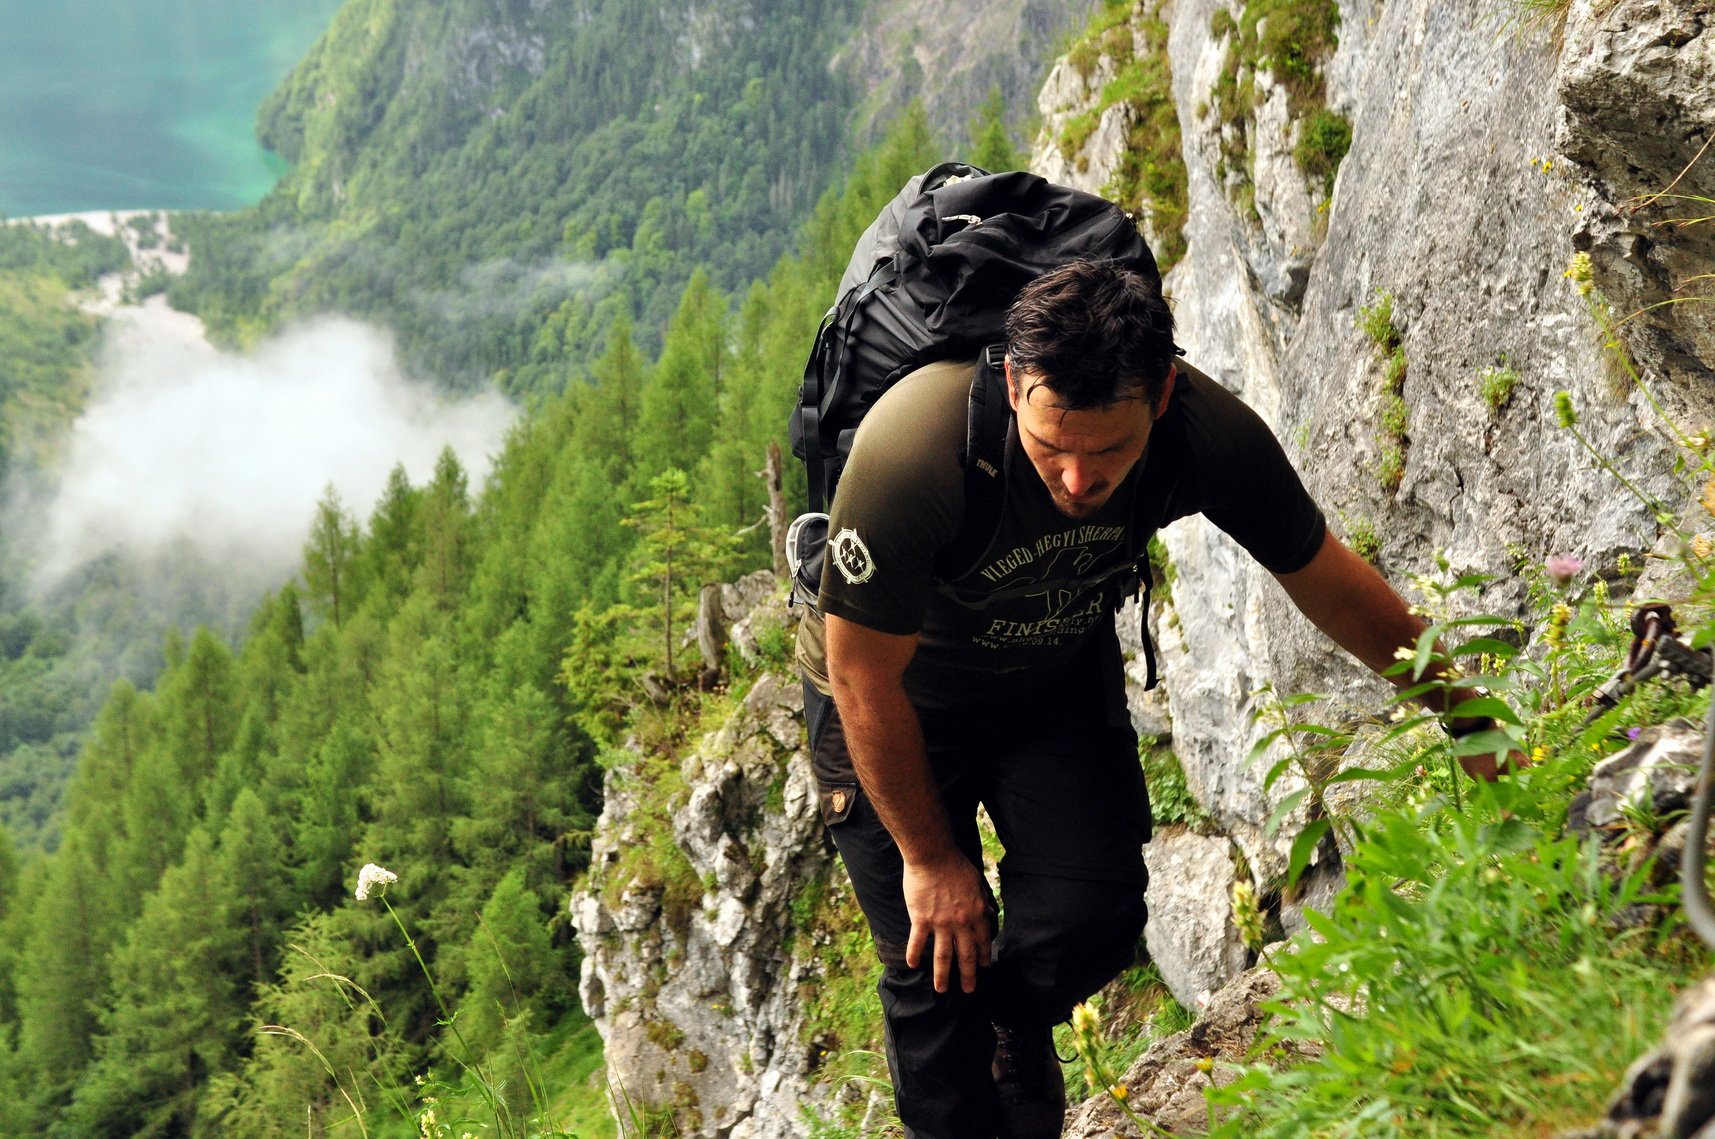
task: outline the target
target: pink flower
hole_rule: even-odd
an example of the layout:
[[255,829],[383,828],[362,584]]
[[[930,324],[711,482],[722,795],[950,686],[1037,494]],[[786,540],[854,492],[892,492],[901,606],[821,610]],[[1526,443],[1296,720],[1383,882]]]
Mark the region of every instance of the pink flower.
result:
[[1570,585],[1583,568],[1582,560],[1570,555],[1556,554],[1547,558],[1545,566],[1550,581],[1557,587],[1563,589]]

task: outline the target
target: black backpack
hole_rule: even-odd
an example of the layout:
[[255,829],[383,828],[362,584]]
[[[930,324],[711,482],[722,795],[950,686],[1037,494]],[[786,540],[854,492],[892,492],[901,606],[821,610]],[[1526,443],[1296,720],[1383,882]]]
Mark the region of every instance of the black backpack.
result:
[[959,458],[966,473],[966,517],[960,536],[944,555],[938,576],[950,581],[975,568],[998,527],[1004,488],[1003,469],[1012,416],[1004,392],[1002,326],[1005,313],[1026,284],[1056,267],[1077,260],[1114,261],[1158,282],[1157,265],[1133,218],[1113,202],[1022,172],[994,173],[951,161],[910,179],[859,239],[831,306],[818,329],[789,429],[794,453],[807,467],[810,512],[793,522],[787,540],[796,600],[813,606],[818,592],[827,528],[827,516],[862,416],[891,385],[918,367],[941,360],[981,358],[970,396],[965,445]]

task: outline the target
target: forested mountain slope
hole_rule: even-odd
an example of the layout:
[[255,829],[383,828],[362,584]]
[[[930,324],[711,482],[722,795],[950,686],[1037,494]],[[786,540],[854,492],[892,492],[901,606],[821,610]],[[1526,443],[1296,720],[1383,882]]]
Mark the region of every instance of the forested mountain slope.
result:
[[[614,316],[628,312],[651,351],[694,267],[701,266],[716,287],[732,291],[761,276],[785,250],[793,230],[850,154],[847,139],[859,101],[867,102],[865,125],[886,121],[943,70],[1015,89],[1039,76],[1054,38],[1079,21],[1087,4],[995,5],[955,15],[954,27],[980,16],[990,37],[946,43],[938,31],[923,44],[918,21],[941,28],[935,12],[900,15],[858,1],[755,0],[709,7],[646,6],[615,0],[530,5],[351,0],[322,41],[260,112],[261,139],[294,164],[283,185],[252,213],[185,228],[201,255],[172,298],[205,316],[220,334],[241,340],[285,318],[329,310],[368,316],[398,330],[410,359],[423,370],[467,386],[492,380],[511,393],[550,393],[586,370]],[[931,120],[943,143],[960,139],[981,97],[967,82],[955,97],[931,103]]]

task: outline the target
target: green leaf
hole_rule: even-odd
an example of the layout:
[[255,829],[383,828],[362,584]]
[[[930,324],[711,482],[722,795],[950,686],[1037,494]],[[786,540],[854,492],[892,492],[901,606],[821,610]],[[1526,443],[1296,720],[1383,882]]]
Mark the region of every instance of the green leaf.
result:
[[1460,702],[1448,712],[1448,717],[1456,719],[1468,719],[1488,716],[1500,722],[1517,725],[1522,723],[1516,711],[1505,701],[1491,695],[1474,697]]
[[1288,885],[1296,883],[1306,868],[1319,842],[1331,830],[1331,822],[1326,819],[1318,819],[1305,828],[1295,839],[1291,848],[1287,873]]
[[1292,792],[1271,812],[1264,824],[1264,833],[1271,838],[1278,829],[1280,825],[1303,801],[1312,789],[1307,787]]
[[1324,781],[1324,786],[1345,783],[1364,781],[1388,781],[1396,778],[1395,772],[1384,770],[1376,770],[1360,767],[1351,767],[1337,773]]
[[1493,729],[1476,733],[1458,740],[1452,741],[1454,756],[1458,757],[1507,753],[1520,747],[1522,740],[1517,740],[1503,729]]
[[1476,655],[1487,653],[1505,658],[1509,658],[1517,654],[1518,650],[1517,646],[1509,642],[1490,637],[1476,637],[1462,643],[1451,650],[1449,655],[1456,657]]
[[1434,653],[1434,649],[1438,634],[1437,628],[1433,626],[1424,630],[1419,636],[1412,663],[1412,674],[1414,678],[1422,677]]

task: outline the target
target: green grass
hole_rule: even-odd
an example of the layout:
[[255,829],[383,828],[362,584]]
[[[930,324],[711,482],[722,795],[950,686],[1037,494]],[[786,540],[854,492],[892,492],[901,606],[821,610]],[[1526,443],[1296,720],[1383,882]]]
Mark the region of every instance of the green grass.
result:
[[1510,401],[1513,391],[1520,379],[1519,373],[1513,368],[1507,365],[1504,356],[1499,363],[1484,370],[1479,377],[1479,392],[1492,410],[1498,412]]
[[1102,192],[1127,209],[1147,214],[1155,241],[1153,251],[1163,273],[1186,254],[1183,229],[1188,209],[1188,187],[1166,43],[1167,24],[1154,14],[1155,4],[1122,0],[1104,5],[1082,37],[1068,52],[1069,63],[1087,78],[1104,57],[1117,69],[1113,78],[1105,84],[1095,105],[1066,122],[1056,142],[1066,160],[1076,160],[1103,116],[1112,106],[1126,106],[1130,124],[1127,141],[1113,176]]
[[[1626,619],[1595,574],[1583,593],[1554,588],[1539,568],[1524,569],[1533,607],[1527,619],[1448,617],[1464,609],[1482,578],[1420,575],[1413,580],[1450,653],[1517,710],[1509,744],[1535,756],[1534,766],[1489,785],[1453,773],[1450,742],[1414,718],[1390,730],[1375,751],[1393,758],[1362,807],[1334,821],[1349,838],[1348,886],[1325,914],[1309,914],[1313,933],[1271,959],[1283,982],[1255,1056],[1227,1071],[1236,1081],[1210,1096],[1222,1119],[1212,1139],[1543,1137],[1597,1118],[1629,1062],[1654,1045],[1677,992],[1715,964],[1677,920],[1677,885],[1657,886],[1650,864],[1623,864],[1599,841],[1568,830],[1567,807],[1597,761],[1628,745],[1627,727],[1702,714],[1707,696],[1673,684],[1651,684],[1587,727],[1583,699],[1623,659]],[[1293,729],[1317,746],[1341,746],[1346,729],[1316,726]],[[1520,630],[1541,630],[1529,654],[1516,647]],[[1703,581],[1693,594],[1708,597],[1715,581]],[[1682,622],[1705,606],[1681,605]]]
[[1265,70],[1287,89],[1289,116],[1299,124],[1299,139],[1293,151],[1301,171],[1330,195],[1338,167],[1351,145],[1351,124],[1326,106],[1322,66],[1337,46],[1338,8],[1331,0],[1249,0],[1236,20],[1225,8],[1217,8],[1209,26],[1212,39],[1229,41],[1223,67],[1210,92],[1208,106],[1223,127],[1221,174],[1236,173],[1239,205],[1254,213],[1254,188],[1250,179],[1252,116],[1261,99],[1254,76]]
[[540,1044],[542,1079],[550,1094],[549,1105],[551,1116],[561,1127],[582,1139],[604,1139],[618,1134],[609,1108],[601,1039],[592,1020],[579,1012],[568,1016]]

